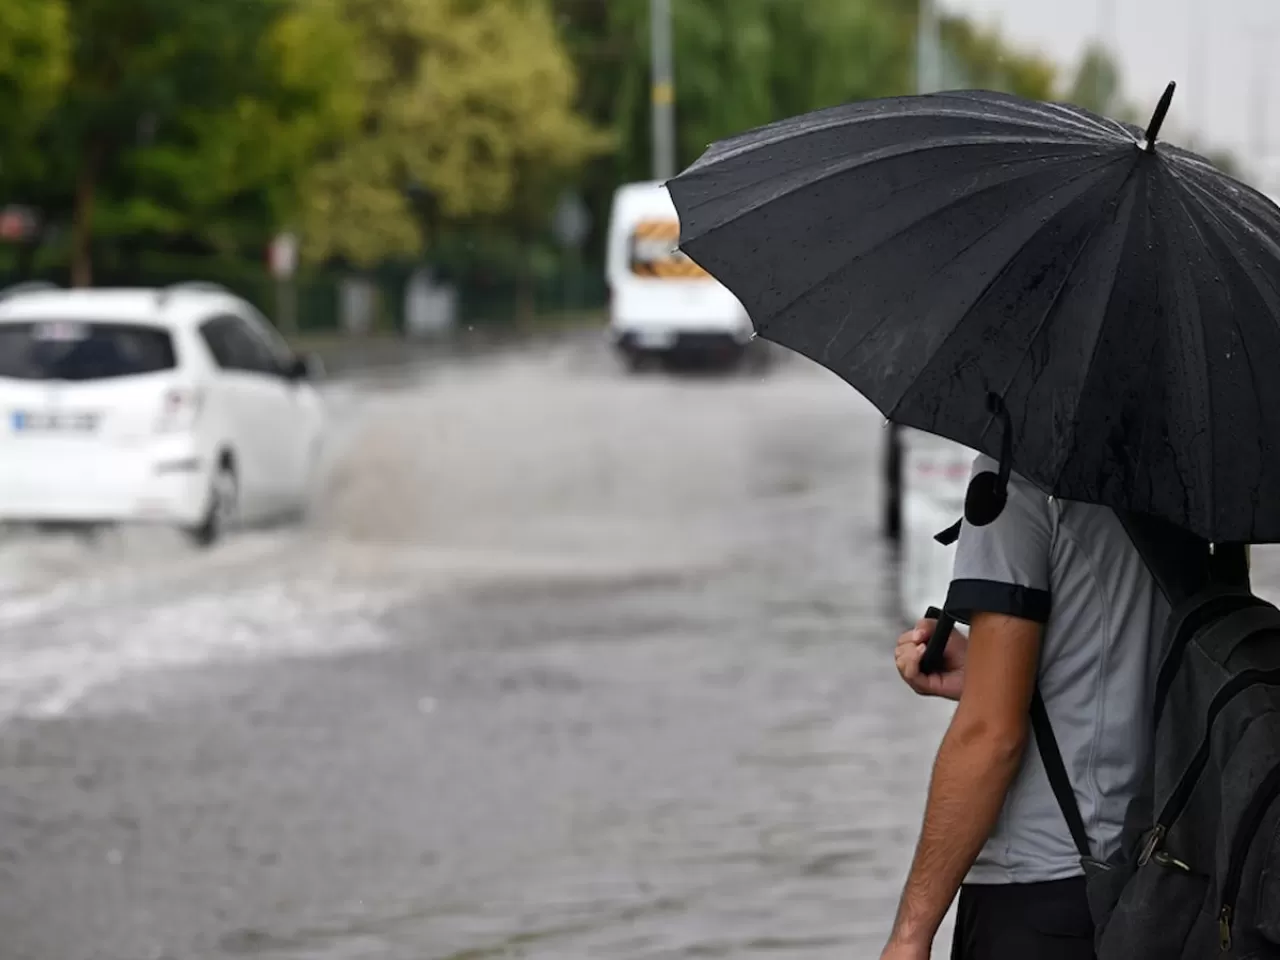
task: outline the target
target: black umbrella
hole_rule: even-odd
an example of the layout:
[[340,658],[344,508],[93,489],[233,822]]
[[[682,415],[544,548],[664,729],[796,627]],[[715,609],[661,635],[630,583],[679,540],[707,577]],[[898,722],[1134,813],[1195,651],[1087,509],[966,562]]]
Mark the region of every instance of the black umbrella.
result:
[[1049,493],[1163,519],[1213,542],[1280,542],[1280,208],[1192,153],[1155,141],[1174,92],[1172,83],[1146,132],[1075,107],[1041,103],[992,92],[959,92],[862,102],[786,120],[716,144],[668,186],[681,220],[681,248],[742,300],[760,336],[799,352],[843,377],[894,422],[938,434],[1001,459],[1002,471],[971,487],[965,512],[972,522],[990,522],[1000,512],[1007,472],[1013,468]]

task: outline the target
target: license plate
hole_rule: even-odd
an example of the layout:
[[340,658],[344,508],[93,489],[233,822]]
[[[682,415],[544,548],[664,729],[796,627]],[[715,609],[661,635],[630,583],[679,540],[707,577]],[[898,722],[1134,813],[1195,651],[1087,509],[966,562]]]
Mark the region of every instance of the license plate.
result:
[[90,433],[97,429],[99,418],[98,414],[82,412],[52,413],[24,411],[14,411],[11,417],[12,430],[17,433],[55,432]]

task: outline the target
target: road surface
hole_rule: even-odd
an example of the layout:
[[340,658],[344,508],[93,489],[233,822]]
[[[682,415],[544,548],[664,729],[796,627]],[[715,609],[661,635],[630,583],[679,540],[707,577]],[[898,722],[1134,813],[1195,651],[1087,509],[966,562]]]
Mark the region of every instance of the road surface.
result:
[[0,545],[0,960],[533,960],[747,957],[812,960],[875,956],[885,937],[918,827],[930,759],[949,712],[909,695],[893,674],[894,569],[877,536],[879,416],[844,384],[805,361],[786,362],[767,375],[623,375],[594,341],[576,341],[428,369],[386,384],[335,383],[328,394],[336,425],[325,493],[305,528],[246,532],[203,556],[163,533],[127,532],[98,539],[12,537]]

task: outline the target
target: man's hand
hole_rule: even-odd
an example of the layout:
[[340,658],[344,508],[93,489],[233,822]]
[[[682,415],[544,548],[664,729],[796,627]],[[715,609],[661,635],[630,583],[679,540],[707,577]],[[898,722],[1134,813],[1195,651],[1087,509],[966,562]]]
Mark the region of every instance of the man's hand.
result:
[[891,940],[881,954],[881,960],[931,960],[931,946],[926,944],[904,943]]
[[923,619],[911,630],[899,636],[895,651],[895,664],[904,681],[918,694],[945,698],[956,701],[960,699],[964,685],[964,669],[967,651],[968,637],[954,628],[945,647],[942,673],[928,675],[922,674],[918,668],[936,624],[935,620]]

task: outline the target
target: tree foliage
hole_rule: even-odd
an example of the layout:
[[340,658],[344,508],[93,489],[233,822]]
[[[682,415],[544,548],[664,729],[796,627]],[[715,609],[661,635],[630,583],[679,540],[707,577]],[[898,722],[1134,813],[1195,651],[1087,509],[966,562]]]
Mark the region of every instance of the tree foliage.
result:
[[[554,199],[568,186],[582,190],[600,228],[616,184],[651,176],[650,0],[0,0],[0,119],[6,134],[0,153],[0,200],[33,203],[52,221],[69,223],[76,280],[88,282],[94,242],[256,252],[276,230],[297,229],[310,259],[370,264],[382,258],[416,256],[438,239],[457,243],[469,231],[527,250],[546,242]],[[914,92],[919,0],[681,0],[672,4],[678,165],[689,164],[715,139],[791,115],[848,101]],[[1061,97],[1130,120],[1116,64],[1102,47],[1091,47],[1067,78],[1036,52],[1016,49],[996,30],[957,16],[943,16],[941,25],[945,85],[1003,89],[1037,99]]]
[[514,206],[521,171],[536,170],[551,180],[605,145],[604,139],[573,109],[577,81],[546,5],[522,0],[490,0],[481,4],[456,0],[339,0],[344,20],[357,36],[363,106],[360,131],[309,174],[302,220],[306,250],[314,259],[338,255],[359,263],[422,249],[424,228],[438,222],[493,216]]
[[0,0],[0,129],[4,130],[3,146],[0,150],[0,184],[10,184],[21,174],[31,172],[32,155],[30,137],[57,103],[65,87],[69,72],[71,49],[67,7],[62,0]]
[[8,129],[23,127],[40,118],[56,103],[67,79],[70,51],[67,8],[62,0],[0,0],[0,122]]
[[1068,101],[1102,115],[1125,119],[1119,115],[1127,112],[1122,100],[1121,78],[1119,68],[1105,47],[1092,43],[1085,50],[1067,94]]
[[[914,92],[918,2],[914,0],[683,0],[672,5],[678,165],[690,164],[713,140],[788,116],[845,102]],[[579,109],[596,123],[610,127],[616,136],[616,151],[590,165],[582,182],[599,226],[607,215],[609,195],[618,183],[651,177],[650,29],[648,0],[555,0],[569,49],[580,71],[593,79],[580,95]],[[961,17],[943,19],[942,32],[951,86],[990,86],[1034,97],[1046,97],[1053,91],[1055,67],[1043,58],[1011,49],[996,31],[980,29]]]
[[1047,100],[1053,97],[1057,81],[1057,66],[1035,52],[1024,52],[1011,47],[996,28],[981,28],[966,18],[944,17],[941,24],[942,43],[951,64],[958,75],[952,85],[1004,91],[1037,100]]
[[303,145],[340,114],[342,63],[340,24],[324,11],[320,0],[78,0],[66,6],[70,53],[64,86],[33,140],[43,160],[38,173],[11,188],[72,223],[72,276],[76,283],[90,283],[92,238],[182,234],[214,242],[227,240],[246,219],[265,219],[263,196],[278,199],[280,182],[296,174]]

